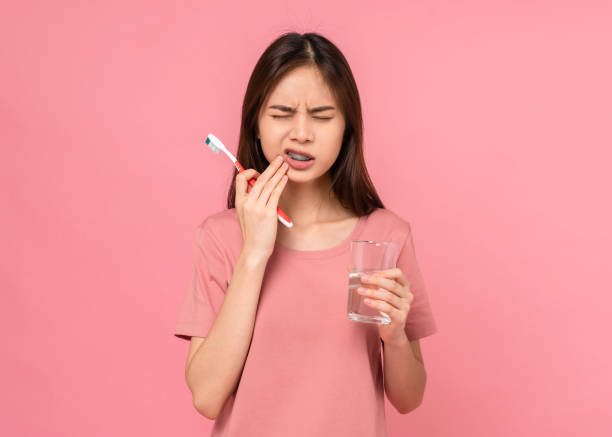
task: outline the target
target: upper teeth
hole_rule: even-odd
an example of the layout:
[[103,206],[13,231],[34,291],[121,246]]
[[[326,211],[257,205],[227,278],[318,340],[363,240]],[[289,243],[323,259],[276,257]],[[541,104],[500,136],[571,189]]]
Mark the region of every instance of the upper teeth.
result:
[[305,156],[297,154],[290,152],[287,153],[293,158],[299,160],[308,160],[312,158]]

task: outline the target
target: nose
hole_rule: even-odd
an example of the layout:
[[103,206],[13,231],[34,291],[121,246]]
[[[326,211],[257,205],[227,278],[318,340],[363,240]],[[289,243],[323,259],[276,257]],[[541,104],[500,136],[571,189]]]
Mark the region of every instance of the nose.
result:
[[294,118],[292,129],[291,137],[296,140],[300,142],[308,141],[312,141],[313,137],[312,127],[310,117],[308,114],[298,113]]

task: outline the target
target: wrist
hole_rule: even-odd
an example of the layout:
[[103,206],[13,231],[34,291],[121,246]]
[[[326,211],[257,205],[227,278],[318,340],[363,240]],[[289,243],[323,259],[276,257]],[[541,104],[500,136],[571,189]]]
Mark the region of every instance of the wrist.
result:
[[410,342],[405,332],[406,331],[401,330],[403,331],[395,338],[385,341],[383,341],[385,347],[396,348],[403,348],[410,343]]
[[268,260],[269,256],[253,250],[251,250],[245,247],[242,250],[239,256],[239,261],[243,264],[248,267],[257,268],[266,265]]

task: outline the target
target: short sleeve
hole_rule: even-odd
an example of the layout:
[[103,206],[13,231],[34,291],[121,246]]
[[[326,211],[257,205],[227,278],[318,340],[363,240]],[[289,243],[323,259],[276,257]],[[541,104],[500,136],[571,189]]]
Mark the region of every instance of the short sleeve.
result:
[[195,249],[195,258],[191,277],[185,293],[174,332],[175,336],[182,339],[189,340],[191,336],[206,337],[217,315],[224,298],[227,287],[229,283],[227,262],[218,241],[212,233],[210,222],[206,220],[196,228]]
[[434,334],[438,331],[435,319],[432,311],[422,275],[417,262],[415,248],[410,227],[408,224],[408,232],[405,239],[398,258],[397,265],[403,272],[410,285],[410,290],[414,297],[407,318],[405,327],[405,331],[409,340],[414,340]]

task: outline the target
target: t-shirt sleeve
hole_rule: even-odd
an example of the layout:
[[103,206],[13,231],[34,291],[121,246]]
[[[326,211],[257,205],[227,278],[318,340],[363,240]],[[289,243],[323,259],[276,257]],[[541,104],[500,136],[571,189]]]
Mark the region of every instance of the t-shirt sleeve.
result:
[[175,337],[188,340],[193,336],[206,337],[217,315],[229,283],[227,259],[224,255],[216,237],[212,234],[210,223],[206,220],[196,228],[195,249],[195,258],[190,281],[185,293],[174,332]]
[[399,255],[397,263],[397,267],[401,269],[410,285],[410,290],[414,297],[406,320],[405,331],[409,340],[414,340],[434,334],[438,331],[435,319],[432,311],[422,275],[417,262],[415,248],[410,227],[408,224],[408,231]]

